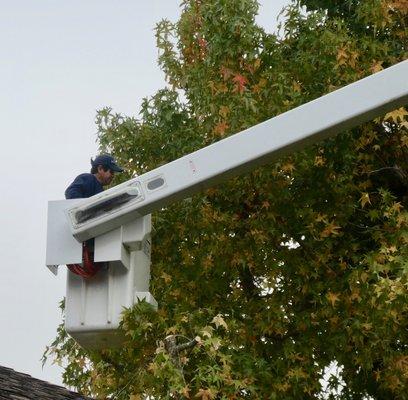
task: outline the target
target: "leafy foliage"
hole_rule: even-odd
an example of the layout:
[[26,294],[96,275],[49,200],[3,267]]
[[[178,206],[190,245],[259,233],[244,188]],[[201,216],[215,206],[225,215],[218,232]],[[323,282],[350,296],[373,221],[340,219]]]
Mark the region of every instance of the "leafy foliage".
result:
[[[154,215],[154,230],[151,290],[160,305],[156,313],[143,302],[124,312],[122,327],[127,339],[121,349],[92,354],[78,348],[61,328],[56,340],[47,352],[66,362],[65,382],[87,393],[121,399],[172,398],[224,399],[314,399],[323,397],[321,380],[325,368],[334,361],[341,367],[341,376],[330,377],[326,398],[363,399],[365,395],[377,399],[408,399],[408,222],[407,201],[408,141],[406,108],[402,108],[357,128],[173,205]],[[406,0],[376,0],[358,1],[304,0],[286,7],[282,38],[264,32],[254,21],[258,5],[255,0],[185,0],[179,22],[160,21],[156,29],[160,65],[170,85],[143,102],[140,119],[115,114],[108,107],[97,114],[100,149],[112,151],[129,172],[122,179],[143,173],[211,143],[302,104],[406,58]],[[306,5],[307,14],[299,6]]]

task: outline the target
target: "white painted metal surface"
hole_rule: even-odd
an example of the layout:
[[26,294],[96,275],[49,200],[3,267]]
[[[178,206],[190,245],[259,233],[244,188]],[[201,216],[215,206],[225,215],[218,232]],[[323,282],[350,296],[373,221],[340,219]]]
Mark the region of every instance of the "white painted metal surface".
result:
[[[65,327],[67,332],[82,346],[87,349],[100,349],[113,347],[120,344],[123,339],[118,332],[121,315],[124,307],[130,307],[139,300],[144,299],[157,308],[157,303],[149,292],[150,270],[150,229],[151,225],[150,216],[142,217],[143,221],[135,221],[133,226],[127,226],[127,233],[132,237],[132,241],[128,241],[129,247],[125,248],[122,244],[122,228],[112,231],[113,235],[104,235],[106,240],[97,241],[101,238],[96,238],[95,251],[99,246],[98,261],[106,261],[115,254],[122,256],[121,248],[127,253],[128,261],[128,267],[124,268],[123,263],[117,260],[112,260],[93,277],[89,279],[85,279],[68,271],[67,280],[66,303],[65,311],[66,315]],[[129,252],[130,248],[134,249]]]
[[78,206],[72,206],[66,211],[72,233],[79,242],[112,230],[134,219],[157,210],[175,200],[191,195],[204,188],[224,181],[233,176],[297,150],[360,124],[408,103],[408,60],[324,96],[278,116],[151,171],[88,199]]
[[120,268],[129,269],[130,265],[130,254],[123,244],[122,239],[122,226],[95,238],[95,243],[94,262],[109,262],[114,263]]
[[77,242],[73,237],[64,212],[66,208],[79,203],[84,199],[76,199],[72,200],[66,200],[50,201],[48,204],[47,227],[46,263],[47,267],[56,275],[58,265],[67,264],[82,263],[82,244]]
[[[102,262],[106,265],[91,278],[84,279],[68,270],[67,275],[66,302],[65,312],[66,316],[65,327],[68,333],[83,347],[89,349],[100,349],[113,347],[120,344],[122,340],[118,332],[119,322],[124,307],[130,307],[140,300],[144,299],[157,308],[157,303],[149,291],[150,271],[150,252],[151,216],[147,215],[126,224],[95,238],[94,251],[94,262]],[[56,274],[58,265],[69,264],[82,264],[82,244],[73,238],[68,223],[65,213],[66,207],[81,204],[85,199],[50,201],[48,211],[48,220],[46,264]]]

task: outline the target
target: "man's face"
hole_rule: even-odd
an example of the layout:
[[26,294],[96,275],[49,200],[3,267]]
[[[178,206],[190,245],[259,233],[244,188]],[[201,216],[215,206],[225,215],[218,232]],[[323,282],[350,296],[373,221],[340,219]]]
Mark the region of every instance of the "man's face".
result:
[[105,171],[102,166],[99,166],[98,169],[98,179],[103,186],[109,185],[112,181],[114,177],[114,171],[108,169]]

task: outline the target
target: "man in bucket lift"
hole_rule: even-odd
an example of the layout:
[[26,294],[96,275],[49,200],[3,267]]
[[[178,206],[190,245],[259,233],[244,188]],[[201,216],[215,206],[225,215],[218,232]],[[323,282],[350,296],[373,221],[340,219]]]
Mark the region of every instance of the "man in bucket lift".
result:
[[98,155],[93,161],[91,158],[91,164],[92,168],[90,173],[85,173],[78,175],[65,191],[65,199],[88,198],[103,191],[103,186],[107,186],[112,182],[115,172],[123,172],[123,169],[117,165],[114,158],[108,154],[101,155]]
[[[103,186],[107,186],[112,182],[115,172],[123,172],[122,168],[116,164],[115,160],[109,153],[96,156],[95,160],[91,160],[91,172],[80,174],[68,187],[65,192],[65,199],[88,198],[103,191]],[[89,278],[95,275],[104,263],[94,263],[94,238],[83,243],[83,259],[82,264],[71,264],[67,265],[70,271],[85,278]]]

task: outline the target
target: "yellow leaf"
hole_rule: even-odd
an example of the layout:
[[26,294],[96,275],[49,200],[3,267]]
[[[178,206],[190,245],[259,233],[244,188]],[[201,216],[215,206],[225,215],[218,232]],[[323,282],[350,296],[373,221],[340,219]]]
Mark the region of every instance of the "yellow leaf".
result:
[[406,111],[404,107],[402,107],[398,109],[393,111],[386,114],[384,118],[386,120],[391,120],[395,123],[402,122],[404,121],[404,118],[408,117],[408,114],[407,109]]
[[254,63],[254,67],[256,71],[260,66],[261,64],[261,60],[258,58],[257,58]]
[[208,84],[211,90],[213,97],[216,93],[216,87],[214,82],[213,81],[209,81]]
[[210,338],[212,337],[212,333],[214,329],[210,326],[208,326],[204,327],[201,331],[201,332],[203,336],[208,336],[206,337]]
[[221,327],[220,326],[224,327],[225,330],[228,330],[228,327],[225,321],[222,317],[221,314],[219,314],[213,318],[212,323],[214,323],[217,328]]
[[167,336],[168,335],[172,334],[176,334],[177,332],[177,327],[175,326],[171,326],[173,327],[169,327],[166,331]]
[[362,272],[360,277],[362,282],[365,283],[369,277],[369,276],[366,272]]
[[[401,142],[403,146],[408,147],[408,135],[403,135],[401,138]],[[407,127],[408,129],[408,126]]]
[[354,68],[355,68],[357,64],[357,60],[359,55],[358,52],[351,52],[349,56],[349,65]]
[[161,275],[161,276],[164,280],[166,284],[170,282],[171,282],[172,278],[171,276],[164,272]]
[[335,303],[338,301],[340,301],[340,295],[338,293],[328,292],[326,295],[326,297],[330,303],[332,307],[335,307]]
[[218,86],[218,91],[221,93],[226,93],[228,92],[228,88],[227,85],[226,85],[222,83],[221,82]]
[[327,220],[327,216],[328,215],[319,213],[316,218],[315,221],[318,222],[325,222],[326,224]]
[[348,60],[348,55],[345,47],[342,47],[338,49],[337,55],[336,59],[337,58],[338,65],[341,65],[346,64],[347,58]]
[[368,193],[362,193],[362,195],[359,201],[360,201],[360,202],[363,208],[366,204],[371,204],[370,198]]
[[274,385],[277,390],[281,392],[285,392],[289,390],[291,386],[291,385],[286,382],[282,384],[280,383]]
[[282,166],[282,170],[287,173],[292,173],[295,169],[295,165],[293,163],[289,162],[287,163]]
[[401,385],[401,381],[400,380],[397,376],[393,375],[392,376],[388,376],[384,385],[393,391],[394,391]]
[[309,377],[308,376],[308,374],[300,367],[296,367],[298,368],[294,368],[288,371],[287,376],[290,378],[295,378],[296,380]]
[[221,340],[219,339],[213,338],[215,339],[212,339],[211,345],[213,350],[216,351],[221,347]]
[[408,371],[408,355],[403,355],[396,357],[394,360],[395,367],[400,370],[405,371],[403,370]]
[[211,255],[206,255],[208,256],[204,259],[203,264],[204,269],[206,270],[210,269],[213,266],[214,262],[213,264],[213,259]]
[[381,371],[379,370],[375,370],[374,373],[374,377],[377,382],[380,380],[381,376]]
[[314,165],[317,166],[324,166],[325,164],[325,159],[321,156],[316,156],[315,158]]
[[189,358],[185,356],[181,356],[182,357],[179,357],[180,362],[182,363],[180,364],[186,365],[190,359]]
[[242,262],[242,258],[240,254],[234,254],[233,258],[232,256],[231,265],[233,266],[237,266],[241,264]]
[[400,213],[397,217],[397,227],[400,228],[404,225],[408,223],[408,212],[402,212],[404,213]]
[[394,202],[392,206],[390,207],[390,211],[394,212],[395,213],[400,213],[403,207],[401,203],[399,202]]
[[356,62],[359,55],[356,51],[351,51],[346,47],[344,46],[340,48],[339,47],[336,58],[337,60],[337,65],[340,66],[345,65],[349,65],[353,68],[355,68],[357,63]]
[[185,398],[189,399],[190,397],[190,390],[188,386],[185,386],[181,391],[181,393]]
[[224,119],[227,117],[230,111],[229,107],[227,106],[221,106],[219,112],[220,116]]
[[176,299],[181,297],[181,293],[180,289],[177,288],[177,289],[172,290],[169,294],[174,298],[176,298]]
[[142,400],[142,397],[138,394],[134,394],[130,396],[129,400]]
[[258,93],[266,86],[267,82],[267,80],[263,78],[261,78],[259,82],[257,84],[253,85],[253,87],[252,89],[254,93]]
[[158,367],[157,364],[153,363],[149,363],[147,369],[153,373],[154,374],[158,371]]
[[296,81],[293,81],[293,90],[296,92],[300,93],[301,91],[301,84]]

